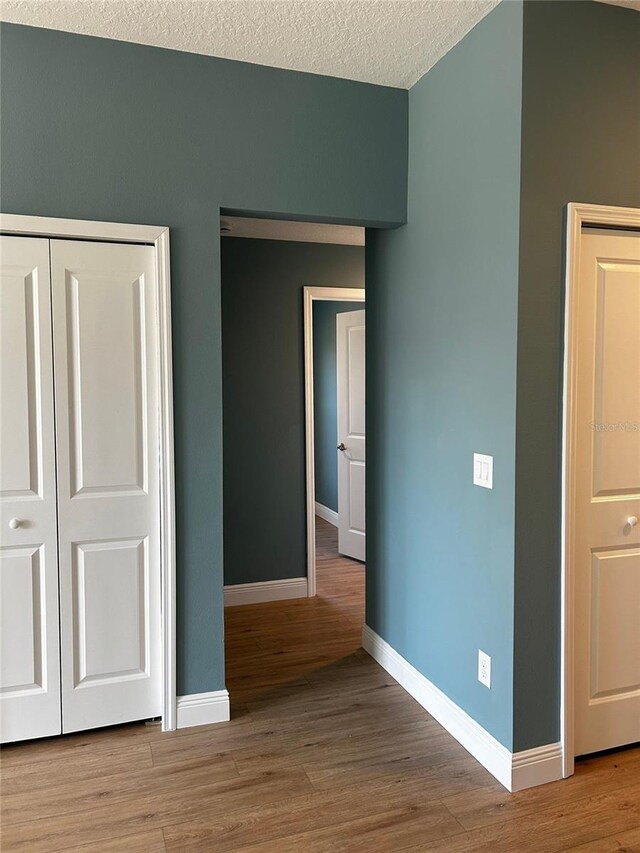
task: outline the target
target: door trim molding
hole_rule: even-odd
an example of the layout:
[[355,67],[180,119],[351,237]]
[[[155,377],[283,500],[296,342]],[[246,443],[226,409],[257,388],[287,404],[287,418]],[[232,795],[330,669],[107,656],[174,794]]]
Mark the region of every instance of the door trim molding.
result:
[[575,615],[574,608],[575,586],[574,536],[575,476],[573,461],[575,453],[575,427],[577,380],[577,341],[574,332],[577,321],[579,273],[582,228],[589,225],[613,228],[640,229],[640,209],[580,203],[571,203],[566,206],[564,351],[563,382],[562,468],[561,505],[561,692],[560,725],[563,774],[565,778],[573,774],[575,754],[574,738],[575,642]]
[[315,513],[315,455],[313,357],[313,301],[324,301],[365,302],[365,290],[360,288],[314,287],[308,286],[303,288],[304,308],[304,366],[306,473],[307,553],[307,591],[309,598],[316,595],[316,555],[315,550],[316,536]]
[[172,353],[170,276],[169,228],[158,226],[68,219],[0,213],[0,232],[9,235],[134,243],[152,245],[155,251],[158,292],[158,338],[160,470],[160,540],[161,568],[162,679],[163,683],[162,718],[162,731],[175,730],[177,723],[176,681],[176,655],[175,500]]

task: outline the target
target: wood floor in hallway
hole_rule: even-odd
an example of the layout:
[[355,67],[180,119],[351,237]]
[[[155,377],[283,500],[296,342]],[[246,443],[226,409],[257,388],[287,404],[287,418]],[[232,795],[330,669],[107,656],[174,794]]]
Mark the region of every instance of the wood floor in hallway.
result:
[[630,749],[580,763],[573,778],[511,796],[359,648],[364,602],[364,572],[361,564],[337,556],[334,528],[319,521],[318,598],[228,608],[226,615],[228,684],[234,713],[230,723],[162,734],[157,727],[137,724],[7,747],[2,752],[2,851],[96,851],[100,853],[155,853],[159,851],[277,853],[551,853],[604,853],[640,851],[640,749]]

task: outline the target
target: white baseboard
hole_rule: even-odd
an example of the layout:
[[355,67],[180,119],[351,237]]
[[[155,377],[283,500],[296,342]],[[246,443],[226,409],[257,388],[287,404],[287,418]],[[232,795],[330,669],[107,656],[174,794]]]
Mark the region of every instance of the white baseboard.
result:
[[307,597],[308,593],[307,577],[233,585],[224,586],[224,606],[234,606],[280,600],[302,598]]
[[394,679],[509,791],[516,791],[562,778],[562,760],[560,744],[553,744],[514,754],[507,749],[399,654],[370,628],[364,625],[362,635],[362,646]]
[[177,697],[177,729],[229,721],[230,715],[229,695],[227,689],[213,692],[186,695]]
[[561,743],[554,743],[512,754],[512,782],[510,791],[514,792],[555,781],[563,778],[563,759]]
[[335,511],[315,501],[315,514],[336,527],[338,527],[338,513]]

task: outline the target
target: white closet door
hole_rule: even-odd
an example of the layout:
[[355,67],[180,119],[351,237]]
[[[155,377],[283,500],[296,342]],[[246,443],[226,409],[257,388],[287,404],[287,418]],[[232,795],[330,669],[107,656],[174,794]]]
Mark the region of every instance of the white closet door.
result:
[[154,252],[149,246],[52,240],[51,245],[58,485],[63,731],[68,732],[161,715],[161,639],[160,604],[157,291]]
[[640,450],[640,234],[597,230],[582,233],[577,322],[576,412],[574,434],[576,484],[574,512],[575,606],[575,754],[582,755],[640,741]]
[[53,735],[61,732],[57,545],[49,249],[49,240],[2,236],[0,240],[0,670],[0,737],[3,742]]

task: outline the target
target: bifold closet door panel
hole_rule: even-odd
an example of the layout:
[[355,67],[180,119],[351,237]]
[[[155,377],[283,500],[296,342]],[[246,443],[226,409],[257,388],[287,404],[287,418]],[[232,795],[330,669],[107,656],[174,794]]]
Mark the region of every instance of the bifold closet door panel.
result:
[[61,729],[57,538],[49,250],[49,240],[1,236],[0,245],[0,739],[5,742],[58,734]]
[[162,707],[161,674],[158,381],[157,280],[152,246],[51,240],[58,489],[63,729],[67,732],[158,716]]

